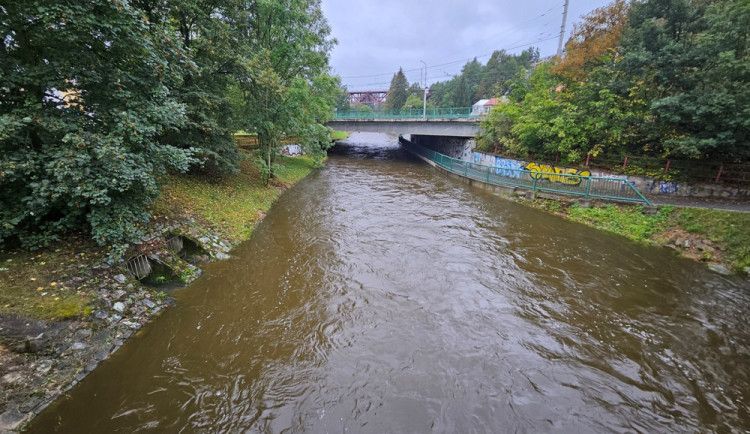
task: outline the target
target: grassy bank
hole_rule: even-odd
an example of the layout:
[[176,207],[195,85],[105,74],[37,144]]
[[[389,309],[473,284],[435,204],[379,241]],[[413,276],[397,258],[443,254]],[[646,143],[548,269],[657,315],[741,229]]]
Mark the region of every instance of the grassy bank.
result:
[[699,261],[724,265],[735,272],[747,274],[750,263],[750,219],[750,213],[705,209],[685,208],[666,206],[659,208],[659,213],[652,215],[643,215],[641,206],[630,206],[608,205],[601,207],[581,208],[576,204],[553,200],[534,200],[534,205],[572,220],[626,237],[639,243],[669,247],[677,251],[682,255]]
[[274,202],[287,187],[297,182],[309,174],[317,163],[310,157],[279,157],[280,169],[273,180],[273,186],[264,187],[258,167],[250,159],[240,162],[240,174],[215,180],[208,180],[182,175],[173,175],[169,177],[160,197],[154,205],[152,211],[155,219],[163,218],[172,219],[192,218],[209,227],[212,231],[233,244],[249,239],[258,220],[262,218]]
[[349,137],[350,133],[342,131],[332,131],[331,135],[331,139],[334,140],[343,140]]

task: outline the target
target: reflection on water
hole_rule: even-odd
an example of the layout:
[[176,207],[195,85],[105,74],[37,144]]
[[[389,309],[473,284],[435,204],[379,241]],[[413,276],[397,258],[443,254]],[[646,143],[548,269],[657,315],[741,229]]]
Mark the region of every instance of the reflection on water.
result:
[[748,410],[750,387],[750,338],[748,285],[743,279],[716,275],[689,261],[675,258],[662,249],[644,247],[473,189],[444,176],[400,150],[394,137],[357,133],[334,150],[326,167],[287,192],[258,228],[252,240],[235,249],[231,260],[208,265],[203,276],[192,286],[176,293],[179,304],[148,326],[113,357],[34,421],[31,432],[443,432],[612,432],[737,431],[750,429]]

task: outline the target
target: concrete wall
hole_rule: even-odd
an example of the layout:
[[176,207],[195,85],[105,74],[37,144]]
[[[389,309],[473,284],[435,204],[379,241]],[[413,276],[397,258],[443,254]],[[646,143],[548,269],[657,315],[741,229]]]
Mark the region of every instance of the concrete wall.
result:
[[423,135],[412,134],[410,140],[414,143],[437,152],[457,159],[470,160],[472,155],[473,150],[476,146],[475,140],[462,137],[451,137]]

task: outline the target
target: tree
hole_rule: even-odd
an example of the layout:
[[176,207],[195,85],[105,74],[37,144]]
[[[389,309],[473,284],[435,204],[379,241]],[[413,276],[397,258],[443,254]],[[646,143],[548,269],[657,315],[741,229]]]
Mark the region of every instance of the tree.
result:
[[88,224],[94,239],[101,244],[113,243],[120,247],[140,236],[139,223],[149,219],[145,207],[158,193],[157,177],[167,168],[185,171],[192,160],[192,151],[157,142],[159,137],[182,126],[185,120],[184,107],[170,96],[169,89],[181,84],[177,66],[192,68],[190,62],[171,33],[162,28],[150,28],[145,15],[126,1],[84,2],[49,0],[30,0],[25,2],[10,2],[0,7],[0,33],[4,42],[0,48],[0,190],[0,242],[16,236],[26,247],[45,245],[63,232]]
[[386,109],[393,110],[401,109],[405,103],[408,97],[408,89],[409,85],[401,67],[399,70],[392,79],[387,97],[386,98]]
[[330,29],[322,13],[319,0],[255,0],[244,3],[242,17],[236,24],[244,42],[243,59],[235,76],[234,99],[238,114],[238,123],[244,130],[257,132],[260,149],[258,161],[266,180],[274,176],[274,159],[284,135],[296,137],[309,146],[323,144],[327,146],[328,130],[322,125],[332,115],[336,94],[335,88],[328,88],[334,82],[326,74],[328,67],[328,54],[335,41],[329,39]]
[[582,21],[574,25],[572,34],[566,45],[566,54],[553,69],[553,73],[561,75],[572,82],[584,80],[589,71],[608,62],[612,62],[617,57],[623,30],[627,22],[629,4],[624,0],[615,0],[615,1],[584,16]]
[[168,27],[175,35],[189,59],[191,67],[180,68],[182,82],[171,90],[172,96],[186,107],[187,121],[180,130],[167,132],[160,138],[161,142],[185,149],[194,148],[197,163],[192,166],[193,171],[214,175],[234,173],[238,170],[239,153],[232,135],[233,120],[232,111],[227,96],[227,92],[232,82],[232,73],[237,67],[243,41],[230,24],[238,15],[235,0],[137,0],[132,3],[147,13],[152,28]]
[[682,0],[652,0],[633,5],[622,45],[622,60],[616,67],[620,80],[618,84],[630,101],[641,102],[643,124],[641,131],[642,146],[660,154],[696,158],[742,160],[750,158],[750,152],[746,145],[750,132],[747,114],[750,110],[750,95],[747,84],[750,73],[749,43],[750,39],[750,8],[745,0],[730,0],[706,2]]

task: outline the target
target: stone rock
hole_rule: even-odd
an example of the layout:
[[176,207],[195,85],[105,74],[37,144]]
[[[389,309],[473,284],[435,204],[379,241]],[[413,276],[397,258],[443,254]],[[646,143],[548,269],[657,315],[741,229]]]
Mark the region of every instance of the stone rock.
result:
[[87,345],[83,343],[79,342],[75,342],[72,346],[72,350],[79,351],[84,349],[87,348]]
[[750,277],[750,266],[743,268],[744,273]]
[[53,363],[53,361],[49,359],[43,359],[38,361],[36,365],[36,371],[42,374],[46,374],[51,370]]
[[25,420],[26,416],[20,412],[17,408],[8,408],[5,412],[0,415],[0,432],[12,432]]
[[118,312],[121,313],[122,313],[125,311],[126,307],[124,303],[122,302],[117,302],[113,305],[113,309]]
[[108,317],[108,313],[106,311],[102,310],[97,310],[95,311],[94,312],[94,317],[98,319],[105,319]]
[[113,292],[111,298],[113,300],[119,300],[127,294],[128,293],[124,290],[117,290]]
[[91,329],[82,329],[75,332],[74,337],[77,340],[82,340],[87,338],[91,336],[93,334],[92,333]]
[[16,372],[10,372],[12,373],[5,374],[2,378],[2,382],[5,383],[11,384],[20,383],[23,379],[24,378],[23,374]]
[[119,322],[122,318],[121,316],[117,315],[111,315],[107,320],[110,324],[114,324]]
[[230,258],[230,255],[229,255],[225,253],[219,252],[214,255],[217,260],[225,260]]
[[208,237],[202,237],[198,239],[199,242],[204,245],[208,245],[211,241]]
[[191,255],[187,255],[185,259],[188,263],[194,264],[205,263],[210,262],[210,257],[207,255],[203,254],[197,255],[199,254],[195,254]]
[[725,275],[730,275],[733,273],[727,267],[719,264],[708,264],[708,268],[713,271],[720,274]]
[[149,308],[153,308],[157,305],[154,302],[148,299],[144,299],[143,301],[144,305],[148,307]]
[[140,328],[140,324],[136,323],[138,322],[127,321],[127,320],[122,322],[123,325],[131,329],[136,330],[139,328]]

